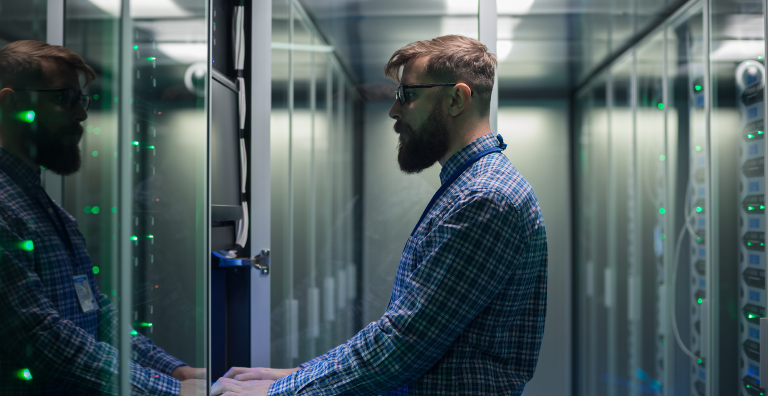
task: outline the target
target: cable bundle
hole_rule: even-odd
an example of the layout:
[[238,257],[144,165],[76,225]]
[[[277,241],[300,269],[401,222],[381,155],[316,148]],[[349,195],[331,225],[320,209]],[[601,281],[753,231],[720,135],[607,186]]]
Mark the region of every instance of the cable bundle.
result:
[[233,26],[235,67],[238,73],[239,103],[239,134],[241,166],[241,202],[243,213],[243,219],[238,221],[236,227],[236,242],[240,247],[245,247],[248,239],[249,223],[249,214],[246,193],[247,171],[247,156],[244,135],[246,112],[246,98],[245,81],[242,76],[242,72],[244,67],[245,49],[244,32],[244,6],[236,6],[233,18],[234,20]]

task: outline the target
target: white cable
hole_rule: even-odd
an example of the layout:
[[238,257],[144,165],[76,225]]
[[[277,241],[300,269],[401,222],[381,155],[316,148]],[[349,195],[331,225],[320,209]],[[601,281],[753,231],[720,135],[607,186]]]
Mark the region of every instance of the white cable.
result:
[[[233,51],[235,59],[235,69],[240,70],[244,69],[245,52],[244,29],[244,6],[237,6],[233,17],[234,43]],[[247,200],[241,203],[243,212],[243,219],[237,221],[236,230],[236,243],[244,248],[248,240],[249,220]],[[245,81],[243,77],[238,77],[239,98],[238,109],[238,125],[240,130],[245,130],[246,108],[246,96]],[[247,153],[244,138],[240,137],[240,144],[241,173],[241,193],[246,194],[247,172]]]
[[[695,360],[701,359],[701,357],[697,356],[686,347],[682,340],[677,326],[676,311],[676,280],[679,260],[680,250],[686,229],[694,235],[688,223],[695,213],[695,211],[691,211],[691,214],[687,214],[685,219],[686,227],[681,229],[676,245],[673,261],[673,269],[671,282],[670,282],[672,298],[671,311],[673,331],[677,343],[684,353]],[[685,213],[688,213],[688,202],[690,198],[690,189],[687,187],[684,209]],[[701,325],[706,326],[706,324]]]
[[[249,222],[247,201],[242,201],[243,215],[243,219],[238,221],[236,229],[237,231],[237,244],[244,248],[247,242]],[[246,193],[247,171],[247,156],[244,138],[240,138],[240,147],[241,169],[241,192]]]
[[246,87],[244,78],[238,76],[239,94],[239,101],[238,105],[239,111],[239,129],[245,129],[246,111]]
[[233,50],[235,63],[234,69],[238,70],[242,70],[244,67],[245,50],[244,33],[243,23],[244,21],[244,7],[242,6],[235,7],[235,12],[233,16],[233,24],[234,46]]

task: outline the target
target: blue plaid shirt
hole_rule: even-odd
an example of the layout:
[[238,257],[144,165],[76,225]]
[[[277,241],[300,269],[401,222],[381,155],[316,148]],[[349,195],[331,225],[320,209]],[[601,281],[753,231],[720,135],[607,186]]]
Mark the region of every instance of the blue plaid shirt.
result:
[[[493,153],[485,156],[465,171],[442,195],[407,242],[399,265],[389,306],[381,319],[367,326],[351,339],[322,356],[302,365],[302,369],[273,383],[270,387],[268,395],[467,395],[520,395],[534,373],[543,334],[546,308],[547,248],[545,228],[537,200],[532,188],[501,153]],[[487,134],[465,147],[447,161],[440,174],[442,183],[473,155],[498,144],[494,136]]]
[[[51,206],[40,183],[40,175],[14,155],[0,147],[0,319],[0,395],[91,395],[118,394],[118,318],[116,309],[109,299],[99,292],[83,236],[78,230],[76,221],[57,204]],[[179,395],[180,382],[168,375],[184,363],[170,356],[141,334],[132,336],[134,358],[131,364],[133,395]],[[100,308],[84,314],[76,296],[73,279],[74,274],[86,276]],[[72,242],[74,251],[70,253],[51,222],[62,220]],[[33,241],[33,249],[29,251],[22,248],[23,241]],[[26,367],[33,378],[27,380],[19,375]],[[78,264],[70,257],[69,253],[75,254]],[[49,218],[43,209],[54,215]]]

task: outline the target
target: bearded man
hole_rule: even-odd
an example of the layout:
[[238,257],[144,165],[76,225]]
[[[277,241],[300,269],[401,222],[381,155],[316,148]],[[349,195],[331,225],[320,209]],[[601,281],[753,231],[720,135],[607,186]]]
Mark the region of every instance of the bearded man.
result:
[[440,162],[442,184],[406,241],[389,304],[381,319],[368,325],[350,340],[313,360],[291,369],[233,368],[213,386],[213,395],[248,395],[520,395],[534,373],[543,334],[546,305],[547,254],[546,234],[535,192],[501,152],[506,147],[500,137],[492,136],[489,115],[497,59],[477,40],[453,35],[412,43],[392,54],[384,73],[400,84],[390,114],[399,137],[398,162],[403,173],[416,173]]
[[[95,77],[94,70],[69,48],[24,39],[0,48],[0,319],[0,395],[93,395],[118,394],[117,311],[108,298],[99,292],[83,237],[74,219],[47,195],[40,183],[40,166],[60,175],[68,175],[78,171],[81,163],[79,143],[83,133],[82,122],[86,120],[90,97],[82,93],[79,78],[84,77],[87,86]],[[134,334],[131,340],[134,353],[130,369],[133,395],[191,395],[205,389],[205,370],[192,368],[166,353],[141,334]]]

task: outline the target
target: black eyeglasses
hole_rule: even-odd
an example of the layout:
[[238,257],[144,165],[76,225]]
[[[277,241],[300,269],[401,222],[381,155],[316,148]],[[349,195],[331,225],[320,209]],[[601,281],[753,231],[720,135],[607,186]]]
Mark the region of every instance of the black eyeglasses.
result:
[[51,89],[42,89],[20,88],[12,88],[15,90],[20,90],[40,92],[61,92],[60,98],[62,107],[67,108],[73,108],[78,102],[82,107],[87,112],[89,108],[91,100],[90,96],[81,93],[71,88]]
[[[405,89],[420,88],[429,88],[439,86],[454,86],[460,83],[436,83],[434,84],[426,84],[404,85],[400,85],[396,93],[396,99],[402,104],[406,104],[408,96],[404,95],[406,94]],[[471,93],[474,98],[476,93]]]

